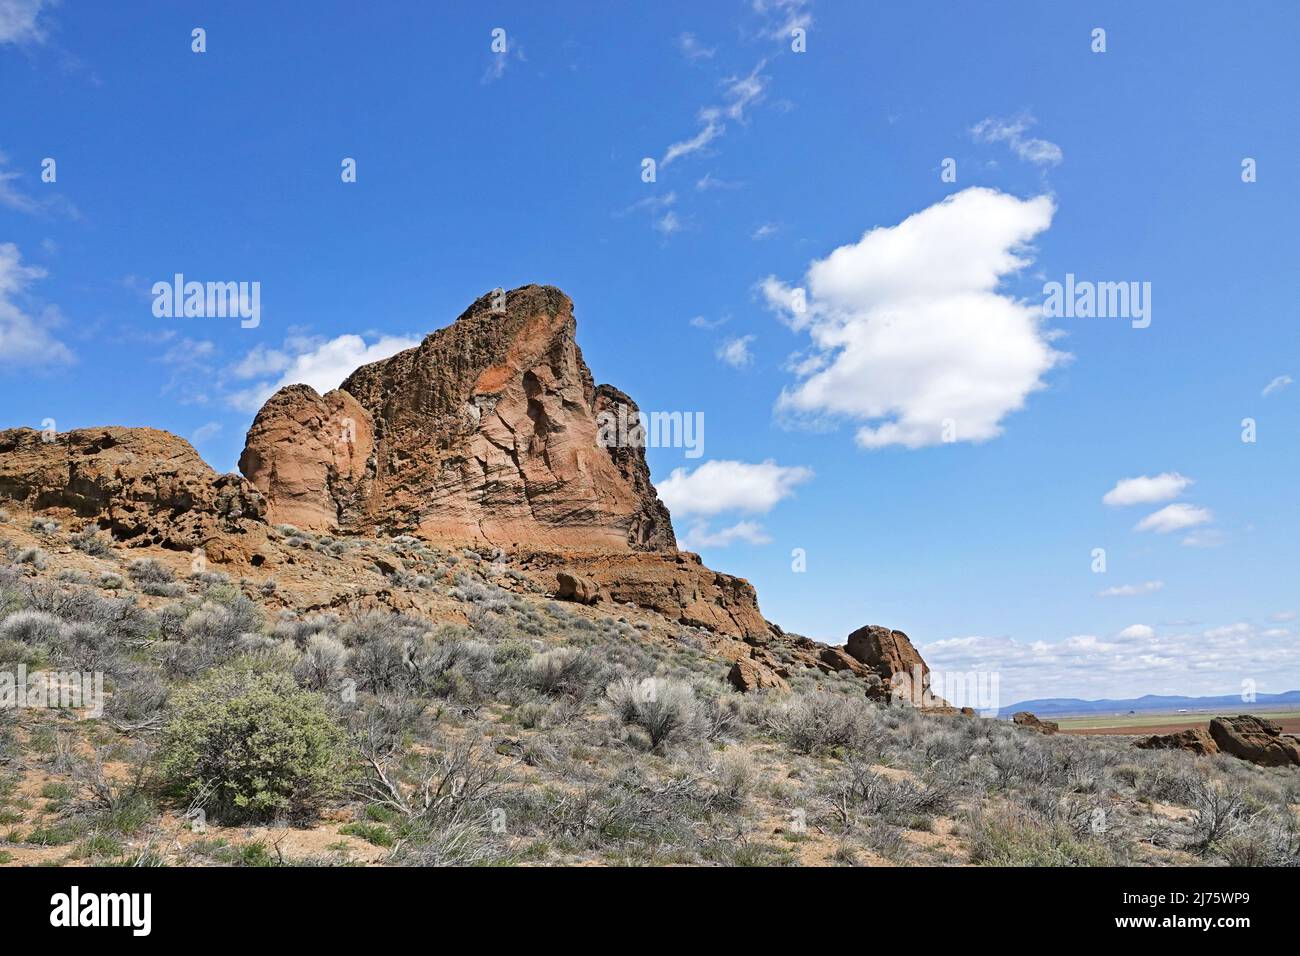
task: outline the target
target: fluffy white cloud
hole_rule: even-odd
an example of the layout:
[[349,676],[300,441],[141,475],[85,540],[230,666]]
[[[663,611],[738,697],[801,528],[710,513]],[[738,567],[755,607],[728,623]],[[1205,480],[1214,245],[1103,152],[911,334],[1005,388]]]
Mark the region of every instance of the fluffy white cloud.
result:
[[1163,534],[1181,530],[1210,522],[1214,517],[1208,509],[1183,503],[1174,503],[1143,518],[1134,528],[1138,531],[1152,531]]
[[873,227],[857,243],[845,245],[809,265],[805,289],[792,288],[770,276],[759,285],[770,307],[782,313],[794,328],[808,331],[824,365],[781,393],[777,411],[793,417],[839,416],[866,422],[856,432],[857,443],[867,449],[899,444],[911,448],[941,443],[951,426],[958,441],[982,441],[1001,435],[1003,417],[1022,407],[1030,393],[1045,386],[1041,376],[1068,356],[1051,348],[1040,308],[995,291],[1002,279],[1032,262],[1026,244],[1049,227],[1056,207],[1047,195],[1026,200],[977,186],[957,193],[893,226]]
[[1293,383],[1293,378],[1289,375],[1280,375],[1271,380],[1265,387],[1262,392],[1262,396],[1266,397],[1285,388]]
[[781,466],[771,460],[756,464],[730,460],[709,461],[690,471],[680,467],[673,470],[669,477],[656,486],[659,496],[675,515],[713,515],[728,511],[751,513],[766,513],[780,501],[794,493],[795,488],[813,477],[812,469],[801,466]]
[[322,394],[340,385],[347,376],[359,366],[384,359],[418,344],[418,339],[399,336],[383,336],[369,345],[360,335],[345,334],[289,356],[276,352],[253,350],[231,370],[233,374],[264,368],[270,372],[284,370],[279,379],[273,382],[264,381],[228,396],[230,404],[241,411],[256,412],[266,400],[280,388],[292,384],[307,384]]
[[760,523],[745,520],[714,532],[706,522],[698,522],[691,526],[687,534],[682,540],[681,545],[688,550],[699,550],[707,548],[724,548],[738,541],[754,545],[770,544],[771,540]]
[[1130,640],[1134,639],[1149,640],[1155,637],[1155,630],[1148,625],[1138,624],[1134,624],[1123,629],[1118,633],[1117,637],[1122,640]]
[[43,8],[47,9],[55,5],[47,0],[0,0],[0,43],[9,43],[42,42],[45,37],[45,32],[39,20]]
[[49,333],[48,329],[62,322],[58,310],[52,307],[45,307],[35,314],[22,304],[32,283],[46,276],[45,270],[39,267],[23,265],[17,244],[0,242],[0,367],[31,366],[64,364],[74,361],[69,349]]
[[1107,588],[1099,592],[1098,596],[1104,597],[1125,596],[1134,596],[1154,593],[1164,588],[1164,581],[1156,580],[1132,585],[1124,585]]
[[1014,119],[986,118],[971,128],[971,134],[977,143],[1005,142],[1020,159],[1038,165],[1058,165],[1063,159],[1063,152],[1057,144],[1043,139],[1026,136],[1026,131],[1037,122],[1032,116],[1022,115]]
[[1022,642],[1006,637],[969,636],[930,642],[917,648],[934,671],[985,671],[999,674],[1001,705],[1038,697],[1134,697],[1149,693],[1203,695],[1239,693],[1243,679],[1255,680],[1261,692],[1279,692],[1300,687],[1300,646],[1293,631],[1278,627],[1262,630],[1243,622],[1221,627],[1160,633],[1146,625],[1133,625],[1112,636],[1076,635],[1062,640]]
[[743,368],[752,364],[753,356],[749,348],[750,344],[755,340],[755,336],[751,335],[727,338],[717,349],[715,355],[722,362],[734,368]]
[[1103,503],[1112,506],[1153,503],[1168,500],[1181,494],[1194,481],[1175,472],[1161,474],[1154,476],[1144,476],[1122,479],[1109,491],[1103,497]]

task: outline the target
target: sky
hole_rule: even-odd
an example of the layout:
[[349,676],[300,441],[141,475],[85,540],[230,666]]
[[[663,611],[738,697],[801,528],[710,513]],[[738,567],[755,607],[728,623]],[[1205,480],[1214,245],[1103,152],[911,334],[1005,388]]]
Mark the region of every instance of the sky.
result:
[[[552,283],[573,297],[580,345],[595,377],[631,394],[643,409],[704,416],[704,448],[650,448],[647,458],[683,545],[757,586],[763,615],[788,630],[836,644],[867,623],[904,630],[937,672],[996,672],[1003,703],[1030,697],[1264,693],[1300,688],[1300,386],[1297,125],[1299,7],[1290,2],[1041,4],[877,4],[758,0],[708,3],[385,3],[245,4],[0,0],[0,427],[150,426],[184,435],[216,470],[232,471],[259,403],[284,383],[333,388],[356,366],[413,345],[490,289]],[[153,286],[180,273],[190,280],[259,283],[257,318],[156,316]]]

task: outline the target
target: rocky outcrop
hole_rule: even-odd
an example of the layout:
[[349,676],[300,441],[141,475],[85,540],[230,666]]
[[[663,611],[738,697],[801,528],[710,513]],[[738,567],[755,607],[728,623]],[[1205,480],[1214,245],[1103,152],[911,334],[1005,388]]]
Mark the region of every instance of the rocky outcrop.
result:
[[737,659],[728,674],[728,680],[740,692],[745,693],[757,690],[771,689],[781,691],[789,691],[789,684],[773,668],[751,657]]
[[262,521],[266,502],[253,486],[236,474],[218,475],[205,463],[187,441],[169,433],[149,428],[106,427],[81,429],[50,435],[24,428],[0,431],[0,497],[37,511],[95,521],[119,540],[134,545],[190,550],[223,535],[242,535]]
[[891,699],[938,713],[952,709],[947,701],[931,693],[929,667],[904,632],[880,626],[869,625],[852,632],[848,638],[844,649],[848,656],[865,665],[878,676],[882,684],[882,692]]
[[1218,745],[1205,728],[1189,728],[1182,731],[1161,735],[1153,735],[1135,742],[1134,746],[1141,749],[1157,749],[1184,750],[1199,755],[1211,755],[1219,752]]
[[684,626],[699,627],[722,634],[734,635],[765,641],[773,632],[759,610],[756,591],[747,580],[706,568],[696,554],[689,552],[660,553],[648,552],[617,554],[591,553],[563,553],[524,550],[512,552],[520,566],[531,569],[562,572],[591,581],[602,595],[619,604],[631,603],[652,610]]
[[[322,398],[302,386],[282,391],[270,400],[251,432],[240,466],[269,500],[273,520],[293,514],[306,529],[370,532],[372,526],[415,533],[433,542],[603,552],[674,551],[675,541],[668,512],[656,496],[635,430],[601,428],[618,406],[627,406],[635,423],[635,404],[615,388],[595,385],[575,340],[575,322],[571,300],[553,287],[527,286],[502,295],[483,296],[449,326],[430,334],[419,346],[355,370],[337,391]],[[353,444],[340,450],[333,422],[350,412],[358,426]],[[297,445],[289,438],[300,425],[313,433],[310,441]]]
[[1234,717],[1216,717],[1210,721],[1210,734],[1220,750],[1242,759],[1266,766],[1283,766],[1300,765],[1300,741],[1295,737],[1282,734],[1280,725],[1253,715],[1241,715]]
[[362,528],[366,523],[369,491],[373,484],[374,431],[370,413],[345,391],[334,390],[321,397],[308,385],[292,385],[278,391],[258,413],[248,433],[245,448],[239,462],[240,470],[268,500],[267,520],[274,524],[290,524],[305,530],[336,532],[342,527]]
[[595,604],[600,598],[600,588],[595,582],[587,578],[564,572],[557,572],[557,579],[558,586],[556,597],[561,600],[575,601],[584,604]]
[[903,632],[879,626],[869,625],[858,629],[848,636],[845,648],[848,655],[873,669],[887,684],[897,675],[912,676],[919,668],[925,688],[929,686],[929,668]]
[[1020,711],[1012,715],[1013,723],[1020,727],[1046,735],[1053,735],[1059,732],[1059,726],[1056,722],[1040,720],[1036,715],[1027,711]]

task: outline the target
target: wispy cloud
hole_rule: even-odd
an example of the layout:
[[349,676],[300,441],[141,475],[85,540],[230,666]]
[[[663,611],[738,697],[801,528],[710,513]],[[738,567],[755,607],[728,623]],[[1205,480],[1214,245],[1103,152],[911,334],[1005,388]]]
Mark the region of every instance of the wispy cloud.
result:
[[971,128],[970,133],[975,141],[983,143],[1004,142],[1022,160],[1041,166],[1055,166],[1063,161],[1063,152],[1061,147],[1045,139],[1026,136],[1028,129],[1037,123],[1029,114],[1022,114],[1014,119],[986,118]]
[[46,37],[46,29],[41,15],[55,6],[58,0],[0,0],[0,43],[22,44],[43,42]]
[[74,355],[65,345],[50,334],[49,329],[62,325],[62,318],[57,308],[49,305],[33,309],[28,296],[30,286],[48,274],[41,267],[24,265],[17,244],[0,242],[0,369],[22,366],[46,366],[67,364],[74,361]]
[[769,221],[758,226],[751,234],[750,238],[756,241],[764,240],[775,236],[779,231],[779,226]]
[[677,48],[685,58],[691,61],[697,61],[703,59],[710,59],[716,54],[716,48],[705,47],[692,32],[683,32],[676,39]]
[[1266,385],[1261,394],[1265,397],[1280,391],[1293,383],[1292,376],[1283,374],[1274,378]]
[[[20,184],[24,177],[21,173],[8,169],[8,156],[0,151],[0,205],[21,213],[33,215],[61,215],[73,220],[81,218],[76,206],[60,194],[52,192],[43,197],[39,197],[21,188]],[[41,188],[53,189],[48,183]]]
[[1164,588],[1164,581],[1154,580],[1139,584],[1114,586],[1098,592],[1099,597],[1136,596],[1154,593]]
[[767,544],[772,540],[760,523],[748,520],[744,520],[713,532],[707,522],[698,522],[692,525],[682,540],[682,546],[689,550],[697,550],[709,548],[725,548],[739,541],[756,546]]
[[1213,515],[1208,509],[1184,503],[1174,503],[1143,518],[1135,527],[1135,531],[1153,531],[1159,534],[1165,534],[1208,523],[1213,520]]
[[753,356],[749,346],[755,339],[755,335],[745,335],[726,339],[718,348],[715,353],[716,357],[725,364],[737,369],[746,367],[752,364]]

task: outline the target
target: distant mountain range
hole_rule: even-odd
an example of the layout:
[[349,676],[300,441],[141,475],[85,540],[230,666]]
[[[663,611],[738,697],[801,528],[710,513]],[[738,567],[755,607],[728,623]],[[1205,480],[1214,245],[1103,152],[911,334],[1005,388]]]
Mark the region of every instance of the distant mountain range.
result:
[[1038,716],[1077,716],[1103,713],[1111,714],[1176,712],[1181,709],[1192,711],[1207,711],[1212,710],[1235,714],[1245,711],[1257,711],[1270,706],[1300,706],[1300,689],[1276,694],[1257,694],[1255,702],[1244,704],[1239,694],[1233,695],[1198,697],[1147,695],[1133,699],[1111,699],[1089,700],[1066,698],[1049,698],[1024,701],[999,709],[999,717],[1009,717],[1018,711],[1029,711]]

